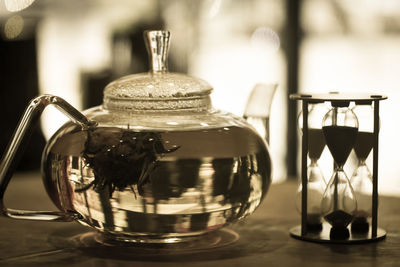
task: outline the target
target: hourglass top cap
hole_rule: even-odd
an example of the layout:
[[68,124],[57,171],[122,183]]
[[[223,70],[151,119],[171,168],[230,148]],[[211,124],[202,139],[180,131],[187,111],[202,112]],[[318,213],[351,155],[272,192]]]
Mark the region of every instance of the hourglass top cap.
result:
[[350,103],[350,101],[344,100],[331,100],[331,106],[334,107],[349,107]]
[[289,99],[296,100],[317,101],[366,101],[383,100],[387,99],[387,96],[378,94],[370,93],[356,93],[358,92],[352,93],[334,92],[331,92],[327,93],[305,93],[291,94]]

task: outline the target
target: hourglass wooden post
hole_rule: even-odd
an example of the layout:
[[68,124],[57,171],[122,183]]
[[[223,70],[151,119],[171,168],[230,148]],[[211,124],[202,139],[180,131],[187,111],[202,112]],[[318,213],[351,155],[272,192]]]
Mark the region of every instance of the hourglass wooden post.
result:
[[379,100],[375,100],[373,101],[374,105],[374,134],[373,157],[373,174],[372,179],[373,183],[372,196],[372,238],[376,238],[377,236],[377,229],[378,231],[377,223],[378,219],[377,216],[378,210],[377,212],[378,204],[378,154],[379,132]]
[[303,117],[303,123],[302,146],[302,156],[301,171],[302,191],[302,195],[301,218],[301,231],[302,235],[307,235],[307,198],[308,188],[307,165],[308,142],[308,101],[304,99],[302,103]]
[[[379,102],[388,98],[381,95],[359,94],[327,93],[329,94],[294,94],[290,95],[290,99],[302,101],[303,120],[301,124],[303,128],[302,135],[301,184],[302,188],[301,197],[301,224],[289,230],[292,237],[302,240],[325,243],[362,243],[381,240],[386,237],[386,231],[382,229],[378,228],[378,147],[379,139]],[[308,184],[309,183],[307,175],[308,171],[307,156],[309,152],[309,140],[308,107],[310,103],[319,102],[329,102],[332,106],[333,124],[336,125],[337,108],[348,107],[357,102],[367,102],[371,105],[373,104],[373,133],[373,150],[372,161],[373,159],[372,182],[371,225],[367,227],[368,232],[362,233],[347,230],[351,228],[348,224],[342,225],[332,224],[332,216],[349,216],[353,219],[357,211],[354,209],[347,212],[340,210],[330,213],[324,217],[325,221],[323,224],[322,230],[308,229],[307,224],[307,203],[309,191]],[[341,145],[341,141],[343,139],[337,138],[333,144],[331,138],[324,141],[330,141],[329,149],[333,157],[332,151],[336,153],[336,159],[341,163],[342,175],[346,176],[342,168],[346,158],[338,157],[337,152]],[[335,200],[333,204],[338,203],[337,198],[338,183],[339,175],[335,171],[332,179],[334,191],[333,196]],[[338,229],[341,230],[344,226],[345,235],[336,235]],[[358,123],[354,129],[358,131]],[[346,127],[348,126],[335,126],[337,127]],[[329,134],[329,132],[324,132],[324,134]],[[324,196],[329,189],[327,188]],[[330,138],[329,135],[324,138]],[[342,199],[348,201],[349,199]],[[321,208],[321,215],[323,213]]]

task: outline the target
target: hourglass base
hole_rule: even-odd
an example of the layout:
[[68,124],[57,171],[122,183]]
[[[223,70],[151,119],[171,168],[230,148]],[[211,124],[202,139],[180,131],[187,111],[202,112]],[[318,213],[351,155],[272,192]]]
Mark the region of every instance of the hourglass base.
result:
[[301,234],[301,225],[296,226],[290,229],[290,235],[294,238],[306,241],[322,243],[328,243],[351,244],[356,244],[369,242],[373,242],[383,240],[386,236],[386,231],[380,228],[377,229],[377,234],[374,238],[372,235],[372,229],[370,225],[368,232],[360,234],[349,231],[349,237],[341,239],[335,238],[331,239],[331,229],[332,229],[331,225],[327,223],[323,223],[321,232],[309,232],[304,235]]

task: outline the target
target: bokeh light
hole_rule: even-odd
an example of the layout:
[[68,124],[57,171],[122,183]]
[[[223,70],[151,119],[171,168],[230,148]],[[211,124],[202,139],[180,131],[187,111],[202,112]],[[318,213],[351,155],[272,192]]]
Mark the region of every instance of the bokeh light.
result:
[[24,21],[22,17],[18,15],[14,15],[7,20],[4,26],[4,33],[6,38],[9,39],[13,39],[17,37],[22,33],[24,26]]
[[30,6],[35,0],[5,0],[5,6],[8,11],[13,12],[17,12],[22,10]]

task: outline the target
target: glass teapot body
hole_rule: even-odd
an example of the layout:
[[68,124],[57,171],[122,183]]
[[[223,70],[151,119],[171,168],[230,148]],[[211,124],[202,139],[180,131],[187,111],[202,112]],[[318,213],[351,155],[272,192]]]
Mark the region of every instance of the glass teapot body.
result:
[[97,126],[83,130],[74,123],[67,123],[52,137],[45,149],[43,156],[43,178],[49,195],[58,208],[64,211],[77,211],[80,215],[78,221],[95,228],[102,232],[113,234],[117,239],[181,237],[196,235],[220,228],[253,212],[265,195],[271,180],[271,161],[265,142],[243,119],[215,110],[208,110],[192,112],[172,111],[132,112],[110,113],[100,106],[89,110],[85,114],[89,119],[98,122]]

